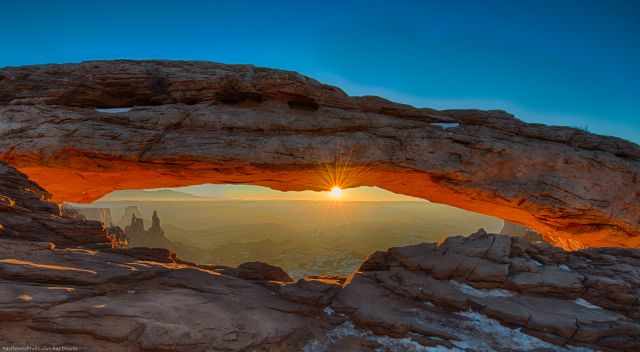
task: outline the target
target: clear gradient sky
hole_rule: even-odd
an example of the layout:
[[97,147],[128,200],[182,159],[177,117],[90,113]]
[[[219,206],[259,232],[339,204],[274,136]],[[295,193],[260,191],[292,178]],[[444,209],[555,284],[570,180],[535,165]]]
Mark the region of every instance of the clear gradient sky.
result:
[[75,62],[94,59],[173,59],[206,60],[228,63],[245,63],[294,70],[341,87],[353,95],[373,94],[422,107],[504,109],[527,121],[587,128],[592,132],[622,137],[640,144],[640,1],[401,1],[242,1],[118,1],[51,1],[3,0],[0,4],[0,67],[29,64]]

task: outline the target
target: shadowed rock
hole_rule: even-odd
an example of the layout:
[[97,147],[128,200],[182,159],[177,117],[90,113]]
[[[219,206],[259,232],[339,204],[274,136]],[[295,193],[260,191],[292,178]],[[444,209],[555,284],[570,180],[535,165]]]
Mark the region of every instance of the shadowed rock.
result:
[[282,268],[264,263],[260,262],[247,262],[238,266],[237,271],[238,277],[249,280],[264,281],[293,282],[291,278]]
[[30,180],[23,174],[12,167],[0,162],[0,238],[7,238],[37,241],[54,242],[57,246],[86,245],[111,246],[109,238],[101,223],[97,221],[87,221],[71,214],[66,214],[59,205],[51,201],[49,193]]

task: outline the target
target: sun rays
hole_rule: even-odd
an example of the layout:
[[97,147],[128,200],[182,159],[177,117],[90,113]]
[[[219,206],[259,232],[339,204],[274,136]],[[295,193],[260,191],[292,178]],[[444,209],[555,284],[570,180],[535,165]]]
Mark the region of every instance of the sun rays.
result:
[[337,152],[342,148],[336,148],[336,154],[333,162],[324,163],[319,166],[319,173],[322,185],[327,192],[329,197],[334,200],[340,200],[344,194],[343,189],[361,186],[364,182],[364,177],[370,168],[363,165],[351,165],[351,151],[343,151]]

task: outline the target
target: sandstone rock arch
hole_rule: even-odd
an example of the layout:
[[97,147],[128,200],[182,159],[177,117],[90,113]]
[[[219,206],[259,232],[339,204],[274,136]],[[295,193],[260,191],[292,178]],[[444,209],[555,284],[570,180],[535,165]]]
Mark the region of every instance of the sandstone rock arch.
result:
[[[617,138],[594,135],[579,129],[528,124],[503,111],[420,109],[374,97],[351,97],[337,89],[296,73],[244,65],[228,65],[205,62],[137,61],[97,61],[78,64],[32,66],[0,69],[0,159],[14,165],[52,193],[56,201],[90,201],[116,189],[181,186],[204,183],[246,183],[266,186],[281,190],[326,190],[333,182],[345,187],[369,185],[502,218],[531,227],[567,249],[588,246],[640,246],[640,146]],[[97,109],[125,107],[117,112]]]

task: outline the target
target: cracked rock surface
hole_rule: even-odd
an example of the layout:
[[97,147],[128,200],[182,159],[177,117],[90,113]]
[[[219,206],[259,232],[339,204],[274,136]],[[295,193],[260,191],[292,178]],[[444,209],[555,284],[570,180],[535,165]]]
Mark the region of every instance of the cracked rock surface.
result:
[[168,187],[207,183],[242,183],[262,185],[282,190],[325,190],[336,184],[345,187],[369,185],[505,219],[531,228],[564,249],[611,246],[639,247],[640,243],[640,147],[623,139],[595,135],[579,129],[525,123],[503,111],[420,109],[374,97],[350,97],[340,90],[296,73],[244,65],[229,65],[206,62],[153,61],[97,61],[77,64],[25,66],[0,69],[0,159],[9,162],[51,192],[55,201],[92,201],[115,189]]
[[[76,242],[69,241],[85,231],[86,222],[58,214],[42,198],[44,191],[10,166],[4,166],[0,175],[0,196],[13,199],[13,206],[0,208],[0,220],[5,232],[0,233],[0,341],[2,345],[74,346],[91,351],[303,351],[307,352],[344,351],[639,351],[640,345],[640,249],[598,248],[568,252],[543,242],[530,242],[522,238],[478,232],[466,237],[452,237],[439,244],[428,243],[374,252],[351,277],[309,277],[293,282],[282,269],[255,261],[235,268],[191,264],[176,258],[168,250],[140,248],[108,248],[103,241],[109,235]],[[38,221],[49,213],[49,230],[30,237],[28,228],[7,222],[15,216],[31,217]],[[60,236],[55,226],[65,229],[66,236]],[[3,187],[9,183],[20,188]]]

